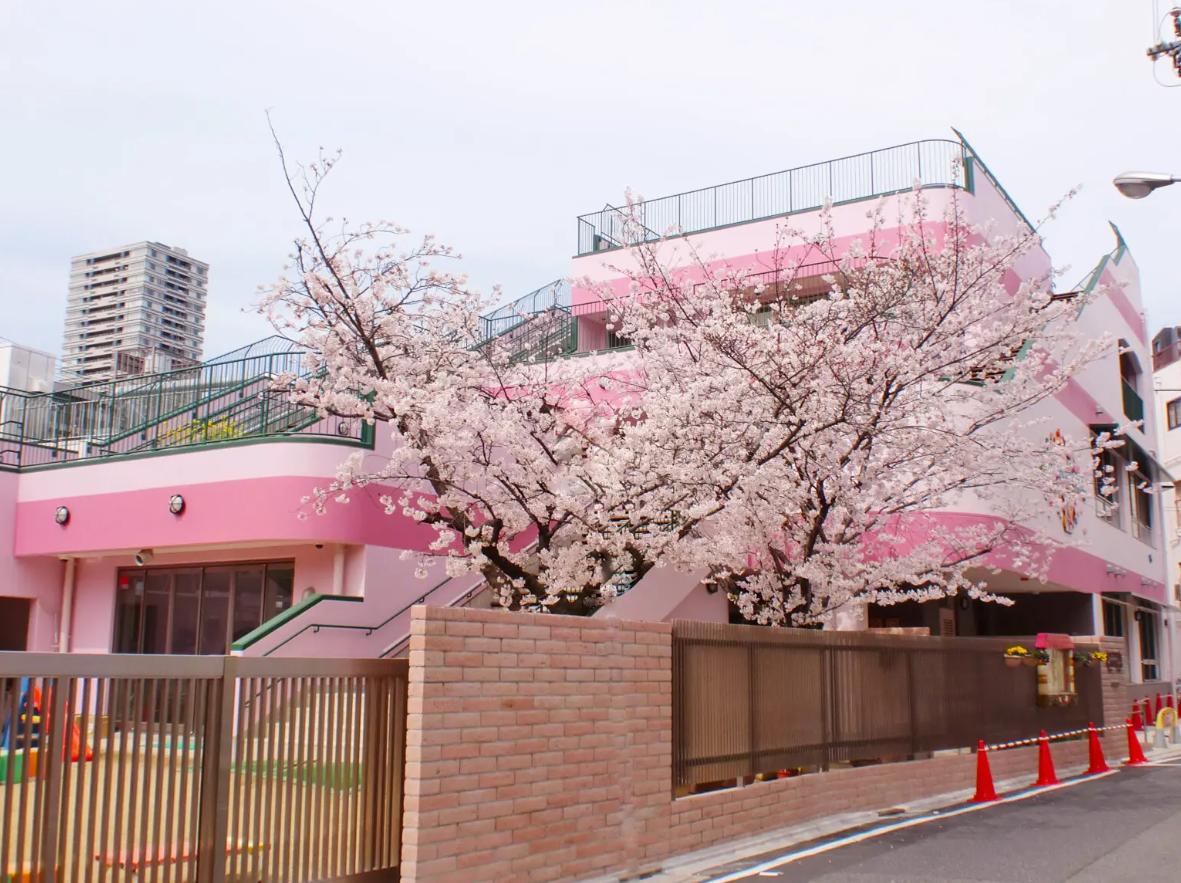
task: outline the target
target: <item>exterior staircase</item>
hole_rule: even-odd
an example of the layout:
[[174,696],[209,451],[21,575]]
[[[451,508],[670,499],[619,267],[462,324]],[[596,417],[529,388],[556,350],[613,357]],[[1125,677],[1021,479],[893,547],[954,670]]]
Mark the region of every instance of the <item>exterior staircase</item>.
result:
[[570,287],[562,280],[556,280],[503,306],[483,317],[482,339],[478,346],[508,347],[512,361],[542,361],[570,354],[577,349],[577,324],[571,312]]
[[[1,432],[16,466],[85,460],[244,438],[302,433],[323,420],[313,409],[295,405],[273,387],[278,376],[303,376],[304,352],[285,339],[272,337],[199,365],[164,373],[76,385],[45,394],[13,394],[6,397]],[[316,431],[364,441],[367,428],[355,421],[338,420]]]
[[387,658],[405,655],[409,648],[411,607],[420,604],[439,606],[466,606],[488,587],[478,574],[439,579],[423,588],[414,585],[375,590],[364,596],[314,594],[268,621],[232,644],[232,654],[256,657],[322,657]]

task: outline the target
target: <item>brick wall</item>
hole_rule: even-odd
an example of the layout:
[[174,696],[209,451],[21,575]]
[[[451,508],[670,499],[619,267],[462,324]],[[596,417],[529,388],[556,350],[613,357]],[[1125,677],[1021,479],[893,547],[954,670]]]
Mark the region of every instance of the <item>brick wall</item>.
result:
[[[1122,723],[1130,714],[1130,703],[1127,666],[1129,661],[1125,658],[1123,667],[1117,671],[1109,671],[1106,666],[1100,666],[1105,722],[1109,724]],[[1096,643],[1109,654],[1124,652],[1124,642],[1121,638],[1096,638]]]
[[[415,607],[412,614],[403,844],[401,878],[405,881],[526,881],[573,880],[611,874],[634,875],[658,868],[664,858],[834,813],[881,808],[973,785],[976,759],[970,754],[834,771],[671,800],[671,626],[664,624],[506,613],[486,610]],[[995,778],[1036,773],[1036,748],[992,753]],[[1086,744],[1057,744],[1053,751],[1060,767],[1086,761]],[[1104,675],[1104,690],[1113,710],[1123,698],[1115,678]]]

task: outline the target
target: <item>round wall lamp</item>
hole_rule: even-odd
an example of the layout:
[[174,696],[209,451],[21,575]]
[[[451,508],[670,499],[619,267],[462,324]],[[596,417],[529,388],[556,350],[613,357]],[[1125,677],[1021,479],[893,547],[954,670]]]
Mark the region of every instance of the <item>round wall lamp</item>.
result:
[[175,494],[170,497],[168,505],[169,512],[174,515],[179,515],[183,513],[185,509],[185,501],[183,496],[179,494]]
[[54,515],[54,520],[59,525],[64,526],[70,521],[70,511],[65,505],[56,508]]

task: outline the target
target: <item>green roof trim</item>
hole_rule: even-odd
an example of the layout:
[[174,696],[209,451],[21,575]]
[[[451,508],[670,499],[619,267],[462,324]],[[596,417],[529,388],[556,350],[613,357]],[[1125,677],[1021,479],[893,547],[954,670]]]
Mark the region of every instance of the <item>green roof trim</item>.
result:
[[976,167],[991,182],[1003,199],[1017,216],[1028,226],[1030,230],[1036,232],[1037,228],[1026,216],[1018,206],[1016,202],[1002,185],[964,135],[956,127],[951,127],[952,131],[961,143],[967,159],[971,161],[970,165],[973,167],[973,177],[968,188],[969,192],[975,193],[975,179],[974,174]]
[[231,649],[235,651],[241,651],[245,650],[296,617],[323,601],[339,601],[359,603],[364,601],[364,597],[343,595],[312,593],[297,604],[280,613],[263,623],[258,627],[232,643]]
[[1115,250],[1112,254],[1113,262],[1118,265],[1128,250],[1126,242],[1121,232],[1114,222],[1108,221],[1109,225],[1115,235],[1117,242],[1117,246]]

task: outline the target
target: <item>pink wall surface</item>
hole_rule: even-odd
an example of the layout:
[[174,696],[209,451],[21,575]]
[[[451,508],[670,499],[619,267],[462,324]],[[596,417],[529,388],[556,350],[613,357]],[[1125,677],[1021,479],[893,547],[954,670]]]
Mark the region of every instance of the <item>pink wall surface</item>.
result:
[[46,651],[55,649],[60,615],[63,565],[57,558],[22,560],[14,556],[13,547],[16,520],[15,501],[20,477],[16,472],[0,471],[0,596],[31,598],[28,649]]
[[[435,531],[398,513],[388,516],[377,499],[383,491],[375,486],[356,493],[348,504],[331,504],[325,515],[316,515],[300,501],[318,483],[305,477],[269,477],[197,484],[176,482],[149,490],[117,491],[17,503],[15,551],[18,556],[76,554],[114,550],[257,542],[311,541],[385,545],[424,551],[435,537]],[[184,513],[177,517],[168,511],[169,497],[178,492],[187,501]],[[69,524],[55,524],[54,512],[60,504],[70,509]]]

